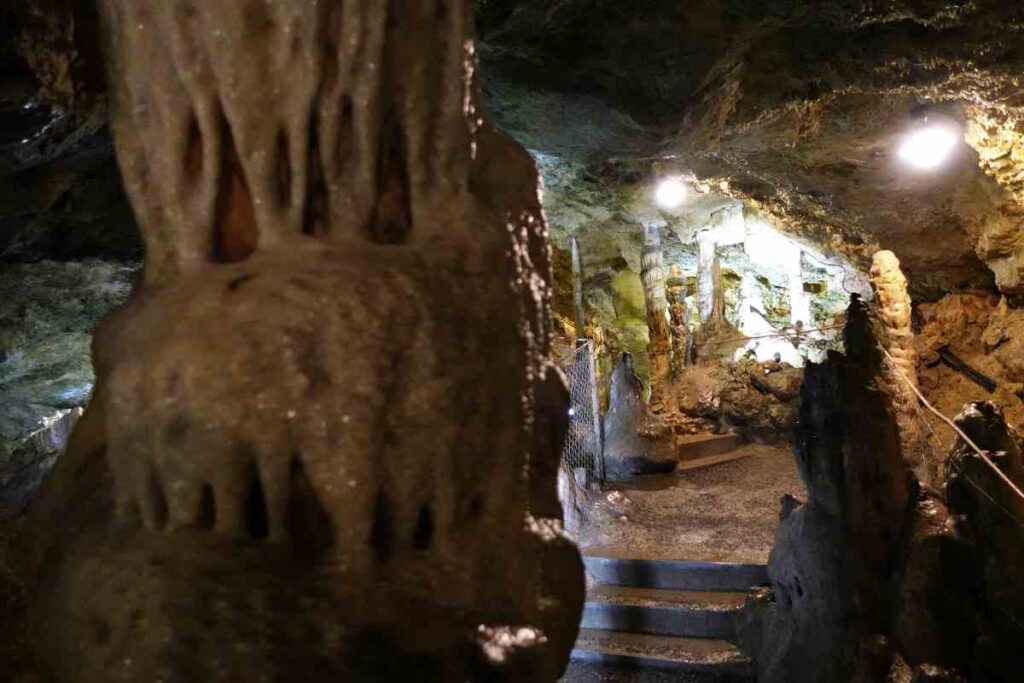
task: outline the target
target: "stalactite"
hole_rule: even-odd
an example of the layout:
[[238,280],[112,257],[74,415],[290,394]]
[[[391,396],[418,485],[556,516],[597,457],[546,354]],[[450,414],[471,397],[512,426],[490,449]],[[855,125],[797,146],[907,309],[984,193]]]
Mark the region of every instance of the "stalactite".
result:
[[667,314],[667,303],[665,297],[665,279],[660,235],[656,226],[647,226],[645,230],[645,243],[641,263],[641,278],[643,283],[649,336],[648,352],[650,381],[652,392],[656,392],[669,377],[670,369],[671,343]]
[[666,298],[668,303],[671,323],[672,358],[673,371],[676,376],[689,364],[688,353],[687,309],[684,299],[685,293],[682,267],[677,264],[673,264],[670,269],[669,276],[666,282]]
[[893,360],[884,363],[884,380],[881,384],[890,398],[899,428],[905,456],[925,482],[932,482],[938,472],[933,458],[928,456],[925,435],[917,417],[917,397],[906,382],[917,385],[916,356],[913,331],[911,326],[912,304],[907,288],[907,281],[900,269],[899,259],[890,251],[885,250],[874,253],[870,275],[874,296],[873,311],[880,327],[878,337]]

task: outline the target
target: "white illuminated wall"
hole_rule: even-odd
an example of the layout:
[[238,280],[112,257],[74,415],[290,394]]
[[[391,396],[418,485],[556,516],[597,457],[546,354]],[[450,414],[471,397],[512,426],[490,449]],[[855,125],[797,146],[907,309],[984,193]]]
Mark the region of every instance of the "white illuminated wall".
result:
[[[812,264],[819,282],[824,276],[824,289],[832,293],[836,315],[845,308],[849,294],[857,292],[867,299],[871,298],[870,286],[865,274],[858,272],[844,257],[828,256],[810,245],[799,242],[781,231],[768,220],[760,217],[745,217],[741,205],[717,211],[706,226],[697,231],[698,257],[698,301],[701,307],[700,319],[705,321],[710,313],[710,264],[717,248],[740,244],[752,267],[743,272],[735,319],[740,333],[752,338],[737,354],[737,359],[752,350],[758,361],[767,361],[778,355],[782,360],[795,366],[802,366],[806,360],[821,361],[825,345],[817,342],[838,337],[837,331],[805,332],[816,329],[811,307],[812,296],[805,291],[805,264]],[[790,316],[784,330],[791,333],[798,330],[805,333],[796,347],[790,338],[775,336],[780,331],[768,319],[762,289],[757,285],[756,270],[770,271],[782,277],[786,281]]]

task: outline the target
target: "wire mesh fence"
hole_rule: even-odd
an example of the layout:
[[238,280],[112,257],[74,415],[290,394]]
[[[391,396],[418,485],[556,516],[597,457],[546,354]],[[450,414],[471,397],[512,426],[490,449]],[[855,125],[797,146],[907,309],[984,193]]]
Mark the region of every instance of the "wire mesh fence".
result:
[[589,488],[603,483],[604,477],[602,436],[597,387],[595,348],[592,340],[584,340],[573,352],[560,360],[558,364],[568,381],[570,395],[569,410],[569,427],[562,455],[562,466],[576,483]]

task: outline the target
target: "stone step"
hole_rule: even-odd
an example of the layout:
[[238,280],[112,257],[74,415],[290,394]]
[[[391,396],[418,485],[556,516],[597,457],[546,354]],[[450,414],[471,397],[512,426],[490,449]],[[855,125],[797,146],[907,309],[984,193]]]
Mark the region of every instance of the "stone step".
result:
[[588,555],[583,558],[587,572],[598,585],[606,585],[691,591],[746,591],[753,587],[768,585],[767,566],[758,564],[738,564],[652,559],[637,559]]
[[750,456],[752,452],[748,450],[742,450],[721,454],[686,460],[682,460],[677,464],[676,472],[689,471],[746,458]]
[[575,660],[607,665],[651,668],[680,673],[706,673],[721,676],[718,680],[741,681],[753,681],[753,670],[750,660],[733,645],[721,640],[660,636],[583,628],[580,633],[571,657]]
[[679,436],[676,440],[676,456],[681,463],[686,461],[718,455],[735,451],[745,444],[745,440],[741,434],[729,433],[725,434],[703,434]]
[[594,586],[588,592],[581,624],[583,628],[685,637],[735,639],[737,618],[744,607],[746,595],[741,592],[709,592],[664,590],[618,586]]

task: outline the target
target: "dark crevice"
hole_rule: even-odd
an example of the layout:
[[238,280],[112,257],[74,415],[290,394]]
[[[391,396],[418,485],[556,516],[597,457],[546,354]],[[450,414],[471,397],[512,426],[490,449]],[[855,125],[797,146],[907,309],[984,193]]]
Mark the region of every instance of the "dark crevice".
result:
[[433,515],[429,504],[423,504],[420,508],[414,533],[413,540],[414,547],[418,550],[424,550],[429,548],[433,539],[434,531],[434,526]]
[[279,206],[286,207],[291,204],[292,174],[289,145],[287,131],[283,128],[278,131],[275,149],[275,175],[274,175],[276,195]]
[[155,467],[151,466],[149,471],[148,492],[148,499],[147,503],[150,507],[149,511],[152,520],[157,528],[162,528],[166,525],[168,518],[168,507],[161,480]]
[[212,530],[216,524],[216,507],[213,488],[208,482],[202,486],[199,503],[199,507],[196,524],[197,528],[204,530]]
[[290,472],[289,500],[287,510],[287,528],[293,547],[297,552],[315,554],[324,552],[332,546],[334,541],[334,533],[333,526],[327,512],[318,497],[299,458],[295,458],[292,462]]
[[218,262],[237,262],[245,259],[256,249],[258,242],[258,233],[252,199],[237,152],[228,122],[221,112],[221,165],[214,228],[214,260]]
[[314,235],[325,233],[327,205],[327,190],[321,158],[318,120],[315,110],[311,114],[308,125],[309,129],[307,174],[308,180],[302,230],[303,234]]
[[476,519],[481,517],[484,511],[486,499],[485,493],[481,491],[475,494],[470,501],[468,511],[471,519]]
[[376,500],[373,523],[370,536],[370,544],[375,553],[376,559],[380,562],[386,562],[390,560],[394,551],[395,530],[394,513],[387,493],[383,490],[378,493]]
[[393,108],[385,117],[380,136],[381,144],[378,165],[378,196],[371,223],[370,238],[375,242],[383,244],[395,244],[403,242],[407,238],[411,225],[411,202],[403,126]]
[[249,481],[243,502],[243,520],[246,531],[252,538],[263,539],[267,537],[269,532],[268,515],[265,494],[256,466],[252,465],[250,470]]
[[186,137],[186,148],[184,162],[184,170],[187,182],[193,182],[200,179],[203,167],[204,143],[198,120],[193,113],[189,118],[189,122]]

